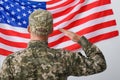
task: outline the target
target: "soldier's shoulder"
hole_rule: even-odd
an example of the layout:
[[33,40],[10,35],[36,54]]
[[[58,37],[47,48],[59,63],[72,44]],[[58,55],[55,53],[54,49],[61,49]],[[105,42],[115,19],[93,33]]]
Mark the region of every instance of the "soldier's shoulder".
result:
[[55,53],[60,53],[64,50],[60,49],[50,48],[47,50],[50,52],[54,52],[52,53],[57,52]]
[[71,52],[71,51],[59,48],[59,49],[50,48],[50,51],[53,53],[58,54],[56,53],[64,55],[67,54],[69,54],[70,52],[70,54],[74,52]]
[[11,59],[15,58],[15,57],[25,53],[26,51],[26,49],[18,51],[17,51],[10,54],[5,58],[7,59]]

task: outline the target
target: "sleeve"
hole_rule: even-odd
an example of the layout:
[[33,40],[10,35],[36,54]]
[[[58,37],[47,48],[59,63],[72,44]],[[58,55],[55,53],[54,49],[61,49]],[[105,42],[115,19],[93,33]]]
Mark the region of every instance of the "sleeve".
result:
[[67,64],[68,64],[66,68],[67,72],[68,72],[68,76],[72,75],[75,76],[85,76],[94,74],[104,71],[106,68],[106,62],[104,57],[102,53],[99,48],[94,45],[91,43],[83,36],[78,42],[82,47],[82,48],[84,51],[86,55],[87,56],[83,56],[80,52],[76,53],[78,52],[74,53],[70,52],[66,52],[72,56],[69,56],[69,58],[67,58],[66,62],[67,61],[66,65]]
[[0,80],[14,80],[13,77],[10,64],[11,63],[10,59],[11,61],[11,57],[9,55],[4,61],[2,67],[0,71]]

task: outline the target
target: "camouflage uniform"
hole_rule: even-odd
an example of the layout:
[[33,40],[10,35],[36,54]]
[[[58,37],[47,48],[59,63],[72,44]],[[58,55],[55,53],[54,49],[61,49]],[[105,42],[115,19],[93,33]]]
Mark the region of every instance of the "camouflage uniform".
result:
[[[21,51],[16,52],[8,56],[5,60],[1,69],[0,74],[0,80],[66,80],[68,76],[72,75],[75,76],[84,76],[93,74],[101,72],[106,69],[106,63],[103,55],[101,51],[94,45],[89,42],[85,37],[81,37],[79,41],[78,42],[82,47],[84,51],[86,54],[86,56],[84,56],[79,52],[72,52],[64,50],[58,49],[53,49],[48,47],[48,43],[44,41],[32,40],[29,43],[27,48]],[[51,14],[47,11],[43,10],[37,10],[30,15],[29,19],[30,31],[38,35],[48,35],[52,29],[52,18]]]
[[84,76],[93,74],[101,72],[106,69],[106,65],[104,57],[100,50],[94,45],[89,42],[88,41],[85,37],[82,37],[78,43],[81,45],[86,54],[86,57],[84,56],[79,52],[70,52],[65,50],[57,49],[52,49],[48,47],[47,42],[35,41],[30,41],[27,48],[25,50],[21,51],[19,51],[7,57],[5,61],[4,62],[0,75],[1,80],[67,80],[67,77],[71,75],[76,76]]

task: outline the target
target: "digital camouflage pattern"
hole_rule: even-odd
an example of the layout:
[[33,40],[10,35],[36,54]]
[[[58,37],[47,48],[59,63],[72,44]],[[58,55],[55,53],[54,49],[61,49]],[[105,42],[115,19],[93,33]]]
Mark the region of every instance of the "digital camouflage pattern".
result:
[[51,32],[53,25],[53,20],[52,15],[49,11],[40,9],[36,10],[30,14],[29,19],[29,21],[30,31],[38,35],[47,35]]
[[57,49],[52,49],[48,47],[47,42],[35,41],[30,41],[27,48],[25,50],[16,52],[16,53],[9,55],[5,60],[2,67],[0,74],[0,80],[67,80],[67,77],[71,75],[76,76],[84,76],[98,73],[104,71],[106,68],[106,63],[104,57],[102,53],[96,46],[92,44],[84,37],[82,37],[78,43],[82,46],[83,49],[86,54],[86,57],[84,56],[79,52],[70,52],[65,50]]

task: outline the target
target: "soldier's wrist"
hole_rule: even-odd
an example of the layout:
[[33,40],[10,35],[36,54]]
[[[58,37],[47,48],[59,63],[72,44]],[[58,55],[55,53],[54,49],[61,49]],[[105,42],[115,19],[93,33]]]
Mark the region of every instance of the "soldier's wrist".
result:
[[85,37],[84,36],[80,37],[80,39],[78,41],[78,42],[81,46],[85,48],[86,47],[89,45],[92,45],[92,43],[90,43],[88,39]]

